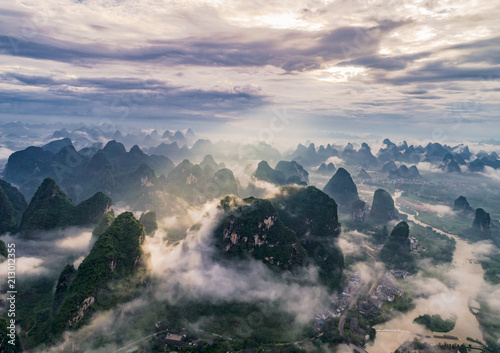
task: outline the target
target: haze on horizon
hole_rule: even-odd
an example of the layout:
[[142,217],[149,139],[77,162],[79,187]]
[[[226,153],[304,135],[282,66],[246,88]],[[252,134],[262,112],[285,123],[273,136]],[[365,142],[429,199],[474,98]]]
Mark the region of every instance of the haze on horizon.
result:
[[332,138],[343,134],[383,136],[400,135],[442,142],[493,138],[500,127],[496,114],[499,107],[500,41],[498,20],[500,9],[499,3],[484,0],[470,1],[255,1],[251,2],[218,0],[174,1],[47,0],[43,2],[14,0],[0,3],[0,121],[82,121],[91,123],[140,124],[141,128],[157,126],[178,129],[193,127],[196,131],[238,134],[259,133],[284,112],[293,118],[287,126],[286,136],[305,138]]

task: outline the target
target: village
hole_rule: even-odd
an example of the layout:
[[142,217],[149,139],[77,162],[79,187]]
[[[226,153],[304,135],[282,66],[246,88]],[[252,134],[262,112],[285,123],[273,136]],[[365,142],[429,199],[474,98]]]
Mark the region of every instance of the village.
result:
[[[340,293],[331,298],[329,307],[324,309],[316,315],[313,324],[313,328],[317,334],[319,341],[321,342],[322,333],[328,322],[334,320],[339,320],[339,333],[350,341],[355,335],[357,338],[356,343],[364,344],[370,337],[367,331],[370,329],[366,325],[360,325],[360,317],[365,322],[379,314],[384,303],[393,303],[398,298],[403,298],[405,294],[404,290],[397,286],[397,279],[403,279],[408,277],[409,273],[404,270],[395,269],[387,271],[374,282],[368,290],[367,283],[363,283],[359,273],[356,273],[351,276],[347,284]],[[359,316],[353,315],[354,312]]]

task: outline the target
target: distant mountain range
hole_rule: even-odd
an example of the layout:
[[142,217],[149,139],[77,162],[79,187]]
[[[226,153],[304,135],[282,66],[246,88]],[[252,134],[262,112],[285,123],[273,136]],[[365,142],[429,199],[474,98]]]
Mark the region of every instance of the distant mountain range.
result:
[[70,226],[82,226],[92,224],[97,224],[102,216],[111,210],[112,201],[110,197],[101,192],[98,192],[90,198],[75,206],[71,200],[59,187],[53,179],[47,178],[41,183],[29,204],[26,204],[23,196],[18,192],[16,188],[5,182],[0,180],[0,208],[1,212],[0,221],[0,234],[7,232],[19,232],[23,235],[28,236],[33,232],[49,230],[57,228],[64,228]]
[[[371,239],[363,250],[371,260],[383,262],[385,267],[398,273],[415,273],[426,251],[440,251],[432,248],[437,235],[423,227],[412,227],[412,232],[423,237],[420,252],[415,239],[410,238],[410,228],[403,210],[398,212],[390,192],[403,190],[415,198],[429,182],[435,190],[442,186],[434,182],[437,174],[457,181],[500,167],[500,160],[496,152],[472,154],[466,145],[452,146],[430,143],[425,146],[410,146],[405,142],[397,145],[386,138],[378,151],[374,153],[368,144],[339,146],[331,144],[320,146],[299,144],[295,150],[282,153],[267,143],[214,142],[197,138],[192,131],[151,131],[132,134],[94,128],[58,129],[41,143],[11,153],[0,180],[0,235],[37,246],[43,242],[60,241],[59,235],[76,230],[90,239],[83,256],[69,252],[58,258],[51,275],[42,275],[20,289],[20,293],[37,311],[28,305],[22,306],[21,337],[27,337],[26,347],[30,348],[59,341],[77,329],[91,330],[93,318],[99,318],[123,305],[145,298],[144,305],[153,307],[144,318],[137,313],[137,318],[148,322],[147,332],[162,325],[155,316],[157,310],[171,310],[176,320],[167,324],[178,329],[185,327],[184,313],[174,303],[157,297],[159,277],[151,271],[153,254],[146,251],[151,246],[157,250],[180,251],[177,261],[190,264],[180,283],[172,282],[172,292],[184,293],[179,287],[192,276],[190,266],[208,258],[214,269],[209,275],[214,286],[231,287],[231,279],[218,280],[216,272],[236,268],[254,267],[287,288],[303,288],[310,285],[323,294],[341,293],[357,280],[358,275],[346,276],[344,269],[362,258],[358,253],[344,255],[339,244],[345,241],[354,247],[348,237],[340,239],[342,221],[346,234],[353,233]],[[490,216],[492,201],[485,202],[485,208],[472,208],[465,197],[453,197],[453,214],[470,220],[469,236],[481,241],[496,239],[497,221]],[[30,135],[30,127],[13,124],[5,128],[13,139]],[[231,330],[239,318],[232,311],[242,305],[223,301],[221,305],[227,309]],[[193,310],[211,319],[215,317],[204,298]],[[206,253],[189,256],[190,241],[197,243]],[[161,275],[162,284],[170,285],[169,279],[176,274],[173,267]],[[0,261],[4,261],[7,254],[6,244],[0,239]],[[257,301],[243,304],[263,307],[269,303],[259,297]],[[321,327],[321,316],[317,315],[313,325]]]

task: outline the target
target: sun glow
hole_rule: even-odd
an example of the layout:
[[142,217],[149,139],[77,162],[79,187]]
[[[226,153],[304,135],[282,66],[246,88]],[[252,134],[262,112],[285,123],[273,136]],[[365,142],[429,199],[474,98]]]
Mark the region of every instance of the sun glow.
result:
[[363,74],[366,70],[365,68],[359,67],[350,66],[342,67],[333,66],[329,68],[321,71],[320,77],[318,79],[322,81],[331,82],[348,82],[352,78],[359,75]]
[[313,31],[322,29],[325,26],[321,23],[307,21],[297,16],[297,14],[291,12],[289,13],[270,14],[251,17],[236,17],[230,18],[230,21],[244,27],[262,27],[278,29],[295,29]]

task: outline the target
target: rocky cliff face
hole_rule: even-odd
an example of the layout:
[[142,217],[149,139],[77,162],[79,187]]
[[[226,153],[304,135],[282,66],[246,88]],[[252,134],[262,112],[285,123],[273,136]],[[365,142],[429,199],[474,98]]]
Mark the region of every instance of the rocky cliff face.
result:
[[221,201],[221,207],[227,210],[224,218],[215,233],[217,246],[221,250],[224,257],[229,258],[243,259],[248,257],[252,257],[274,267],[289,270],[297,266],[304,266],[307,262],[307,255],[304,249],[300,244],[294,231],[285,226],[280,219],[276,210],[269,200],[251,198],[235,201],[241,204],[231,208],[231,203],[235,202],[234,198],[228,197]]
[[379,254],[381,260],[390,268],[404,269],[410,271],[414,269],[414,261],[410,253],[409,226],[405,221],[398,223],[389,236]]
[[297,180],[306,184],[310,183],[309,182],[309,175],[307,171],[299,164],[295,161],[281,161],[276,165],[275,170],[282,172],[284,174],[288,184],[293,183],[293,180]]
[[337,244],[341,226],[338,220],[337,205],[335,201],[322,191],[312,186],[308,187],[300,187],[291,186],[282,188],[280,193],[270,200],[278,212],[280,218],[284,224],[295,232],[300,243],[306,251],[310,262],[320,267],[320,279],[322,283],[333,289],[338,288],[341,280],[344,263],[343,255]]
[[465,196],[459,196],[454,202],[453,210],[454,208],[454,210],[459,212],[470,213],[474,212],[474,210],[469,204]]
[[365,202],[361,200],[356,200],[358,201],[353,202],[351,212],[351,220],[355,222],[363,222],[365,218],[365,207],[366,203]]
[[326,194],[333,198],[342,211],[349,212],[354,201],[359,199],[356,186],[349,173],[343,168],[339,168],[333,177],[329,181],[326,185],[323,190]]
[[386,222],[397,218],[397,213],[394,205],[394,201],[391,196],[388,192],[382,189],[379,189],[375,191],[369,217],[379,222]]
[[485,210],[481,208],[477,208],[475,212],[475,217],[473,223],[473,228],[480,231],[485,232],[489,230],[491,221],[490,214],[485,212]]
[[68,291],[70,286],[74,279],[76,275],[76,270],[73,265],[66,265],[59,277],[56,287],[54,295],[53,314],[57,313]]
[[275,207],[280,217],[285,224],[296,232],[299,239],[305,239],[309,234],[313,237],[332,238],[336,238],[340,233],[340,223],[338,222],[337,205],[335,201],[325,193],[313,186],[305,187],[288,186],[281,189],[279,193],[270,200]]
[[337,213],[337,206],[334,200],[324,193],[314,187],[308,187],[288,186],[283,188],[276,196],[269,200],[250,198],[244,200],[228,197],[221,201],[221,207],[225,209],[225,216],[215,233],[216,243],[223,257],[229,259],[242,259],[252,257],[271,266],[287,270],[312,264],[317,265],[320,269],[320,281],[333,289],[339,286],[344,265],[342,253],[337,245],[337,240],[340,230]]
[[[60,295],[61,305],[51,324],[50,334],[58,335],[65,330],[77,328],[86,322],[95,311],[109,309],[118,302],[126,295],[127,287],[131,285],[133,277],[143,265],[143,256],[141,245],[144,240],[145,235],[143,226],[136,220],[131,212],[126,212],[119,215],[103,234],[98,238],[89,254],[80,265],[65,295]],[[60,294],[65,291],[63,287],[68,287],[69,279],[73,276],[70,269],[65,269],[60,277],[58,285]],[[112,286],[111,284],[117,281],[123,281],[121,286]]]

